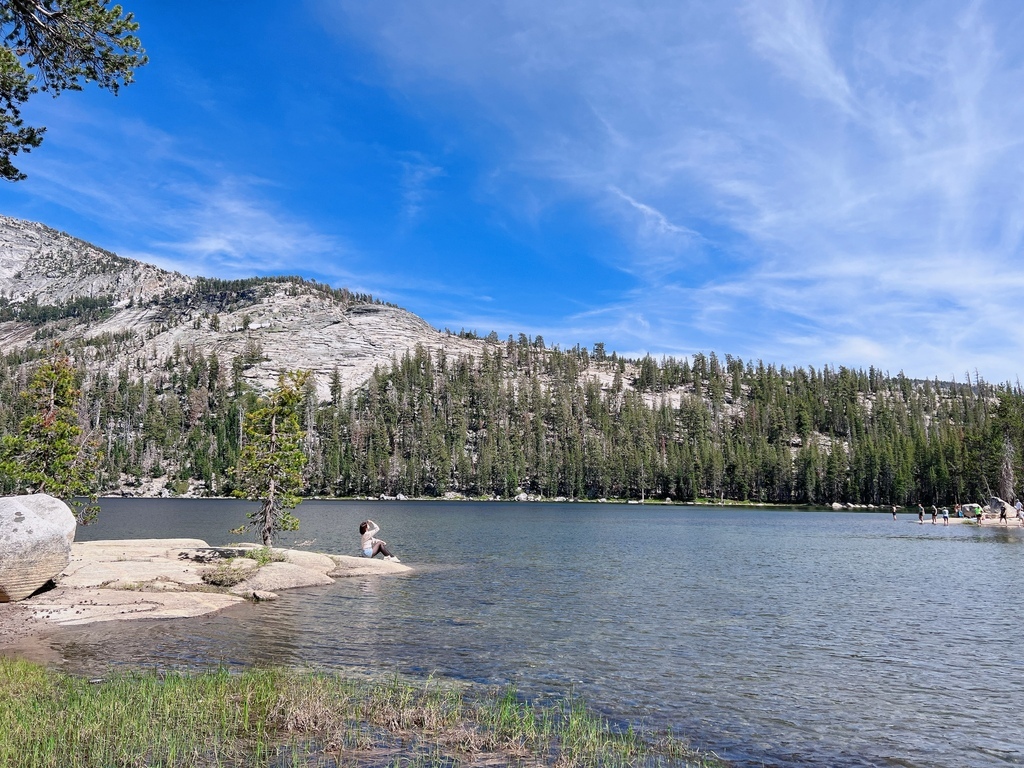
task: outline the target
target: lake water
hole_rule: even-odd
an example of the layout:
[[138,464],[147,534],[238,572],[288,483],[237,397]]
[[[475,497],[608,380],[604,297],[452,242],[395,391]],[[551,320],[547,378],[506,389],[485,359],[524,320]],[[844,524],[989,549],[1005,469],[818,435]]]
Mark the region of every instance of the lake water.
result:
[[[783,510],[740,510],[652,505],[536,504],[453,502],[305,502],[297,509],[303,528],[277,542],[283,545],[313,539],[310,549],[357,555],[358,521],[371,516],[403,561],[417,569],[409,576],[341,579],[334,585],[285,593],[278,602],[247,604],[204,619],[89,626],[63,632],[53,641],[71,670],[91,671],[106,664],[181,666],[276,664],[383,670],[500,684],[514,681],[525,695],[543,700],[576,692],[612,720],[668,728],[742,766],[919,766],[923,768],[1024,765],[1024,689],[1021,579],[1024,562],[1024,528],[917,525],[916,516]],[[189,536],[220,545],[237,539],[226,532],[244,519],[244,501],[105,500],[98,524],[79,530],[79,539]]]

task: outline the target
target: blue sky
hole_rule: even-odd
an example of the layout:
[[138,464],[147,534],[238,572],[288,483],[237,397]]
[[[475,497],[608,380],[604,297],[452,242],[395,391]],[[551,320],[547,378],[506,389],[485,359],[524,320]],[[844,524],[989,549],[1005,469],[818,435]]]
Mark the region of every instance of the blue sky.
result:
[[0,212],[46,223],[129,257],[189,273],[221,277],[297,273],[397,303],[443,329],[537,335],[565,347],[602,342],[621,353],[685,356],[700,351],[790,365],[843,365],[959,380],[976,371],[990,381],[1017,380],[1024,343],[1024,4],[1017,2],[756,2],[461,0],[415,3],[322,0],[236,3],[124,1],[137,17],[151,62],[117,98],[95,89],[31,101],[25,117],[49,127],[44,144],[20,163],[29,180],[0,187]]

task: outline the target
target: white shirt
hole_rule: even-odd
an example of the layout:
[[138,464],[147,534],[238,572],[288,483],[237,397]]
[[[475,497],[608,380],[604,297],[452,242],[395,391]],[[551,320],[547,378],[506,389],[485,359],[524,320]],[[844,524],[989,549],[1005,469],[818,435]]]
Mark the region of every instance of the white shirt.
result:
[[368,549],[372,549],[374,542],[374,536],[381,530],[374,522],[371,528],[367,529],[365,533],[362,534],[362,540],[361,548],[365,550]]

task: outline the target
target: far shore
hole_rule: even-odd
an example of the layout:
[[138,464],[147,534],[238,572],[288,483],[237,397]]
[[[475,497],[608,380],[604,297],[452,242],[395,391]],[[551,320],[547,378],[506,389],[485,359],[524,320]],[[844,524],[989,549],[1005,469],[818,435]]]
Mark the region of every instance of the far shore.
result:
[[[590,504],[696,507],[746,509],[796,509],[804,511],[835,512],[870,512],[891,515],[891,504],[838,503],[820,504],[769,502],[721,498],[717,499],[675,500],[670,497],[622,498],[604,498],[548,497],[537,494],[521,494],[517,497],[471,496],[450,492],[442,496],[364,495],[339,497],[325,496],[305,496],[304,501],[325,501],[370,503],[441,502],[538,503],[569,504]],[[103,499],[227,500],[239,501],[236,497],[187,493],[179,495],[137,494],[131,489],[125,489],[121,492],[108,492],[98,498]],[[917,515],[916,505],[897,506],[897,514],[901,516]],[[957,518],[951,513],[949,519],[951,523],[979,524],[975,517]],[[986,526],[996,524],[998,520],[986,517],[980,524]],[[930,512],[925,512],[926,522],[930,517]],[[1011,526],[1017,524],[1017,520],[1010,520]]]

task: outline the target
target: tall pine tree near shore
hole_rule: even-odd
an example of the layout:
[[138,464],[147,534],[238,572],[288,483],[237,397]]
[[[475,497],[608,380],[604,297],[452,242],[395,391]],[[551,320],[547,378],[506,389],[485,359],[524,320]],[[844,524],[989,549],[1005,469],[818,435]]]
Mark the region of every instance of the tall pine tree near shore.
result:
[[[88,439],[79,423],[79,416],[75,409],[80,393],[77,385],[75,368],[65,355],[44,362],[37,367],[26,390],[22,394],[28,412],[21,420],[17,434],[6,436],[0,446],[0,463],[5,474],[12,478],[17,489],[49,494],[61,499],[73,507],[79,523],[84,524],[94,519],[97,511],[96,498],[99,465],[102,458],[94,441]],[[83,496],[90,501],[80,501]]]
[[248,524],[260,532],[264,546],[271,546],[275,532],[298,530],[299,520],[291,512],[299,502],[298,492],[303,488],[303,471],[308,460],[302,449],[304,433],[301,428],[299,412],[303,399],[304,388],[311,375],[308,371],[294,371],[280,375],[276,389],[261,400],[257,408],[246,415],[244,425],[245,441],[234,473],[238,486],[234,492],[235,496],[263,502],[260,508],[250,513]]

